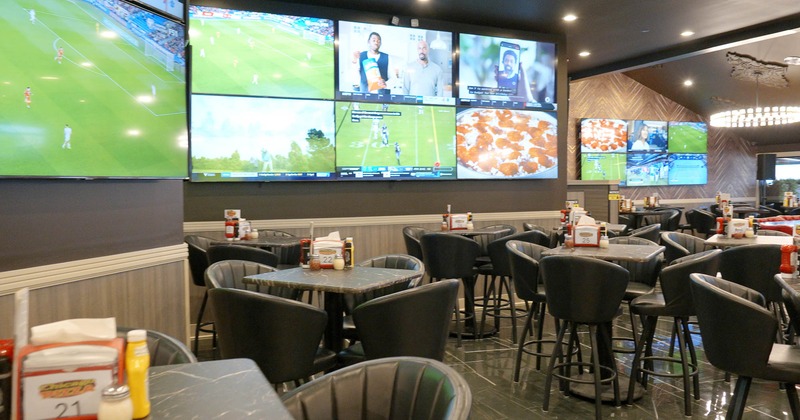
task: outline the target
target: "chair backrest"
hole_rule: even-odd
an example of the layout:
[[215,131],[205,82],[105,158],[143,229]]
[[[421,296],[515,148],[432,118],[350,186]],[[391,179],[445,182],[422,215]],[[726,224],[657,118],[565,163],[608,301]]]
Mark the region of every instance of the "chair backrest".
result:
[[204,275],[206,270],[210,264],[206,249],[192,243],[187,242],[188,254],[188,260],[193,283],[196,286],[205,286]]
[[291,299],[297,299],[301,294],[299,289],[291,289],[282,287],[268,286],[262,286],[254,284],[245,284],[242,280],[246,276],[276,271],[274,267],[269,266],[250,261],[238,260],[223,260],[210,265],[205,274],[205,284],[209,289],[220,288],[230,288],[260,292]]
[[[714,249],[691,255],[678,259],[671,265],[664,268],[660,274],[660,285],[664,296],[665,308],[671,316],[691,316],[695,314],[695,305],[691,294],[689,274],[696,273],[714,275],[718,272],[719,262],[719,257],[722,251],[718,249]],[[705,304],[703,301],[698,304]]]
[[481,255],[481,249],[477,242],[459,235],[443,233],[429,233],[422,236],[421,243],[423,258],[428,274],[432,279],[463,278],[471,278],[474,273],[474,264],[477,257]]
[[264,230],[259,230],[259,236],[264,236],[285,237],[295,237],[295,235],[285,231],[270,229],[262,229]]
[[537,230],[543,232],[547,232],[548,230],[541,226],[536,224],[534,224],[527,222],[523,222],[523,231],[528,231]]
[[505,244],[508,251],[509,264],[511,266],[512,278],[514,285],[514,291],[519,298],[528,301],[533,301],[537,299],[538,287],[541,280],[541,276],[539,268],[539,260],[541,260],[541,253],[549,249],[537,244],[515,240],[511,240]]
[[785,214],[790,215],[800,215],[800,208],[795,208],[790,210]]
[[[659,256],[643,262],[631,261],[616,261],[617,264],[629,271],[630,276],[628,281],[632,282],[645,284],[649,286],[655,286],[657,282],[658,277],[663,265],[663,259]],[[658,246],[658,244],[642,237],[624,236],[609,239],[609,244],[634,245],[639,245]]]
[[539,262],[544,282],[548,309],[551,315],[558,319],[584,323],[600,323],[611,322],[616,315],[628,285],[629,274],[627,270],[616,264],[610,262],[592,258],[571,256],[547,256]]
[[745,245],[725,249],[720,258],[720,272],[725,279],[755,290],[762,294],[768,302],[780,302],[782,299],[780,287],[773,281],[773,276],[779,272],[781,261],[780,245]]
[[232,245],[216,245],[209,248],[208,253],[209,263],[213,263],[226,260],[239,260],[250,261],[273,267],[277,267],[280,258],[275,254],[260,248],[248,246],[230,244]]
[[691,223],[694,229],[698,233],[708,235],[716,230],[716,217],[714,213],[701,209],[695,209],[695,213]]
[[199,247],[204,250],[208,250],[211,246],[215,239],[199,235],[186,235],[184,238],[184,242],[195,245]]
[[663,231],[674,231],[678,229],[680,224],[680,220],[683,212],[679,209],[671,208],[660,210],[662,214],[661,229]]
[[536,244],[549,247],[549,245],[544,245],[540,241],[544,240],[549,244],[549,238],[539,231],[534,230],[532,231],[526,231],[503,237],[491,242],[488,246],[489,255],[492,265],[492,274],[499,276],[512,277],[512,272],[508,252],[505,244],[510,240],[514,240]]
[[[711,364],[722,370],[743,376],[758,377],[767,363],[778,327],[778,323],[772,313],[753,301],[758,299],[758,293],[751,289],[717,277],[696,273],[691,275],[691,289],[694,301],[703,303],[697,305],[696,311],[705,354]],[[736,345],[732,343],[746,343],[746,345]]]
[[465,420],[469,418],[472,400],[471,391],[465,379],[453,369],[439,361],[414,357],[397,357],[367,361],[337,370],[288,392],[281,397],[282,402],[296,420],[354,419],[369,418],[398,419]]
[[356,307],[353,312],[353,318],[367,359],[401,356],[409,356],[424,357],[442,361],[444,357],[450,322],[457,298],[460,280],[456,279],[448,279],[372,299]]
[[785,236],[783,237],[791,236],[793,236],[789,234],[778,230],[766,229],[762,229],[758,231],[758,236]]
[[668,264],[677,259],[689,255],[707,250],[704,240],[695,236],[678,232],[661,232],[661,245],[665,246],[665,262]]
[[660,224],[652,224],[635,229],[631,231],[629,236],[636,237],[641,237],[649,240],[655,243],[658,243],[660,239],[660,234],[661,228]]
[[378,256],[361,262],[356,265],[363,267],[372,267],[402,269],[415,271],[417,275],[413,278],[403,282],[396,283],[390,286],[358,294],[345,294],[343,298],[345,305],[345,313],[352,313],[355,307],[372,299],[415,287],[419,285],[425,272],[425,268],[422,262],[418,259],[412,256],[403,254],[389,254]]
[[763,205],[759,205],[757,209],[761,210],[761,216],[759,217],[768,217],[779,216],[783,214],[780,210],[775,209],[775,208]]
[[[196,363],[197,359],[190,349],[183,343],[172,337],[163,333],[153,330],[147,330],[147,343],[150,356],[150,366],[159,366],[190,363]],[[117,337],[126,338],[128,332],[137,328],[122,327],[117,326]]]
[[781,274],[776,274],[773,278],[776,283],[781,287],[783,300],[786,311],[789,317],[790,324],[796,333],[800,330],[800,292],[790,285],[782,278]]
[[484,227],[486,229],[498,229],[501,231],[495,234],[483,235],[476,236],[472,239],[480,245],[481,253],[480,255],[485,256],[489,256],[488,249],[488,244],[497,239],[507,236],[512,235],[516,233],[516,229],[514,226],[505,224],[497,224]]
[[322,310],[305,303],[252,291],[225,288],[209,289],[209,298],[212,305],[215,322],[215,328],[219,337],[219,348],[222,359],[247,358],[255,361],[269,381],[274,384],[306,378],[314,373],[314,361],[327,321],[327,314]]
[[420,238],[428,231],[421,227],[411,226],[407,226],[402,229],[407,254],[415,257],[421,260],[424,260],[420,243]]

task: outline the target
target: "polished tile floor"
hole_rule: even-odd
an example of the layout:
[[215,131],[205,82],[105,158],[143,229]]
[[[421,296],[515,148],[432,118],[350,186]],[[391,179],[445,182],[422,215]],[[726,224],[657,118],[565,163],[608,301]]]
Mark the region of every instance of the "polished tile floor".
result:
[[[519,384],[513,381],[513,375],[516,347],[511,341],[510,320],[502,320],[498,336],[478,340],[464,340],[462,348],[457,348],[455,338],[449,340],[445,362],[461,373],[470,385],[473,397],[472,420],[484,420],[554,418],[569,419],[594,417],[594,402],[571,396],[567,397],[558,391],[557,381],[553,383],[550,400],[550,409],[546,412],[542,409],[545,381],[545,368],[548,359],[544,359],[541,372],[536,370],[533,355],[523,357]],[[631,405],[624,404],[628,389],[621,390],[622,405],[603,404],[603,418],[648,419],[671,419],[684,418],[682,378],[652,378],[642,398]],[[700,336],[692,334],[700,363],[700,400],[692,400],[692,418],[724,418],[736,377],[725,383],[725,374],[712,366],[705,360]],[[754,380],[748,396],[744,419],[777,419],[792,418],[785,391],[780,390],[777,383]],[[673,320],[660,319],[653,353],[667,353]],[[615,335],[630,335],[630,319],[626,313],[618,317],[615,328]],[[619,371],[629,373],[632,355],[619,353],[616,358]],[[552,319],[547,316],[545,333],[555,337]],[[669,366],[661,363],[660,368],[680,369],[680,363]],[[584,331],[581,343],[589,343],[588,331]],[[745,347],[748,343],[730,343]],[[590,354],[586,347],[583,354]]]
[[[516,345],[512,343],[510,320],[502,319],[498,335],[478,340],[463,340],[463,347],[457,348],[455,338],[450,338],[446,351],[445,362],[461,373],[470,385],[473,400],[471,420],[536,419],[581,419],[594,417],[594,402],[558,392],[557,381],[553,383],[550,400],[550,409],[546,412],[542,410],[547,359],[543,359],[542,370],[536,370],[533,355],[523,357],[519,384],[513,381],[513,375]],[[603,418],[646,419],[684,419],[682,379],[652,377],[642,398],[629,405],[624,402],[628,389],[621,389],[622,406],[603,404]],[[692,400],[692,418],[724,419],[730,397],[735,384],[735,375],[731,382],[725,382],[725,374],[705,361],[701,339],[699,334],[693,336],[700,364],[700,400]],[[748,396],[744,419],[781,419],[792,418],[785,392],[776,383],[754,380]],[[667,353],[672,320],[662,319],[658,323],[654,353]],[[626,312],[616,319],[614,336],[631,336],[629,318]],[[616,358],[619,371],[625,374],[629,373],[632,354],[617,353]],[[545,322],[545,335],[554,338],[553,320],[548,316]],[[214,357],[210,350],[204,350],[201,345],[199,360],[208,360]],[[669,366],[662,364],[659,368],[680,369],[680,363]],[[584,331],[580,342],[589,343],[588,331]],[[746,346],[748,343],[731,343],[731,345]],[[583,347],[584,355],[590,355],[588,348]]]

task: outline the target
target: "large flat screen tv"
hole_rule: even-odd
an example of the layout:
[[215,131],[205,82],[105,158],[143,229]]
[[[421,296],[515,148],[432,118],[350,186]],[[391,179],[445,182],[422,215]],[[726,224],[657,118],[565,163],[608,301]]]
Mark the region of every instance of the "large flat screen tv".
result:
[[459,104],[465,106],[480,106],[510,108],[527,108],[556,109],[556,49],[553,43],[514,38],[479,35],[460,33],[459,38]]
[[669,138],[668,151],[671,153],[707,153],[708,133],[706,124],[701,122],[669,122]]
[[625,153],[628,134],[628,122],[620,119],[594,118],[585,118],[580,121],[579,133],[580,149],[581,153]]
[[457,119],[457,129],[456,148],[458,159],[458,179],[505,179],[528,178],[558,178],[558,168],[557,123],[555,113],[551,112],[504,109],[474,108],[459,108]]
[[626,154],[620,153],[581,153],[581,180],[619,180],[623,186],[626,180],[626,172],[627,158]]
[[340,179],[362,179],[369,180],[392,179],[456,179],[454,142],[455,134],[455,117],[456,111],[455,107],[399,104],[382,104],[336,101],[336,169]]
[[701,185],[707,183],[708,170],[707,169],[707,154],[669,154],[669,185]]
[[667,151],[668,135],[668,123],[665,121],[654,121],[634,120],[629,123],[630,126],[628,132],[627,150],[630,152],[644,152],[655,153]]
[[322,180],[330,180],[335,173],[334,101],[234,96],[202,95],[194,94],[192,98],[192,181],[237,181]]
[[668,185],[669,167],[667,153],[627,153],[626,185],[630,187],[641,186],[663,186]]
[[190,39],[192,46],[192,93],[199,93],[288,97],[315,99],[334,99],[334,29],[332,20],[309,17],[283,15],[191,5],[189,9]]
[[337,98],[344,100],[372,101],[398,103],[446,105],[454,105],[453,84],[453,36],[451,32],[344,21],[339,21],[338,39],[338,81]]
[[7,0],[0,15],[0,79],[0,97],[6,98],[0,102],[0,177],[146,178],[185,178],[187,174],[187,131],[184,47],[184,25],[125,2],[114,0],[51,0],[45,1]]

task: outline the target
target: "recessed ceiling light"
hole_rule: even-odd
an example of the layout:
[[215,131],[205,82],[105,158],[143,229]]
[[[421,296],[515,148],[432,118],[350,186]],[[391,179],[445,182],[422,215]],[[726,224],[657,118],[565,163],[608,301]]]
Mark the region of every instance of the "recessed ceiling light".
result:
[[591,53],[588,51],[580,51],[578,55],[582,57],[586,57],[590,55]]
[[568,14],[563,17],[563,20],[567,22],[571,22],[576,20],[577,18],[577,16],[573,14]]
[[784,63],[788,64],[789,65],[800,65],[800,56],[788,56],[784,58]]
[[680,35],[684,37],[688,37],[693,35],[696,34],[692,31],[687,30],[687,31],[682,32]]
[[693,85],[693,81],[690,79],[688,79],[683,82],[684,86],[691,86]]

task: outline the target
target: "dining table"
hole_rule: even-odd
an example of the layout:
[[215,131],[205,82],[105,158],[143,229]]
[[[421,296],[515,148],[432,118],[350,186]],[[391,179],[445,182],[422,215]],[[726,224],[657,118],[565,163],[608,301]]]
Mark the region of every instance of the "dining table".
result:
[[324,292],[324,309],[328,315],[327,324],[324,337],[325,347],[336,352],[343,349],[343,329],[344,307],[343,296],[347,294],[359,294],[391,286],[397,283],[412,281],[417,278],[423,276],[421,272],[413,270],[355,266],[355,267],[339,270],[330,269],[314,270],[299,267],[243,277],[244,284],[254,284],[262,286],[277,286],[294,289]]
[[627,215],[633,218],[632,228],[637,228],[642,227],[642,221],[645,216],[657,215],[661,215],[666,208],[662,209],[654,208],[651,209],[645,208],[644,209],[632,210],[620,211],[618,215]]
[[752,237],[734,238],[729,235],[715,234],[704,241],[707,246],[720,248],[738,246],[759,244],[757,245],[791,245],[794,239],[790,236],[775,236],[757,235]]
[[[585,246],[568,248],[563,246],[542,252],[543,257],[558,255],[567,255],[594,258],[610,261],[646,262],[659,257],[665,250],[665,246],[655,245],[609,244],[608,248],[592,247]],[[609,353],[606,349],[611,347],[607,337],[611,337],[613,326],[611,322],[603,326],[607,334],[603,334],[599,327],[596,337],[599,344],[598,357],[601,364],[618,371],[613,353]],[[589,384],[577,383],[570,384],[570,393],[583,398],[594,400],[595,394],[595,389],[588,375]],[[605,402],[614,402],[613,390],[610,385],[602,385],[601,400]],[[629,377],[618,373],[619,384],[620,390],[628,389]],[[634,389],[634,400],[644,397],[644,389],[638,384]]]
[[151,413],[148,419],[225,419],[236,420],[244,418],[279,420],[293,420],[292,416],[282,403],[274,388],[265,377],[255,362],[249,359],[229,359],[221,360],[149,367],[149,389],[151,405]]

